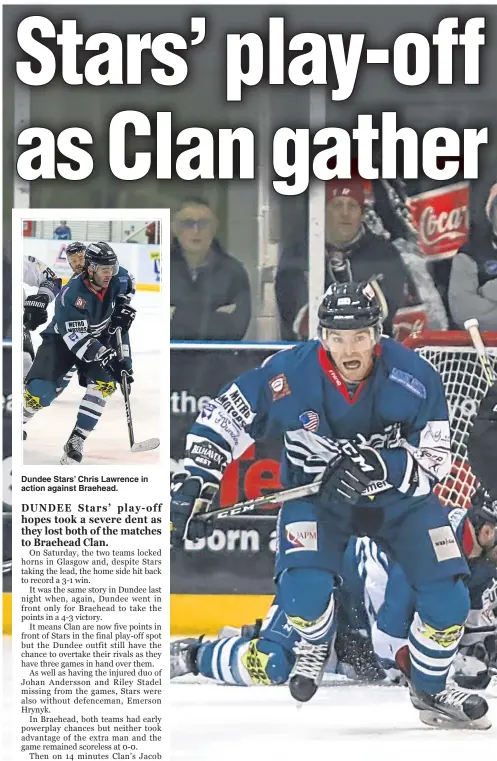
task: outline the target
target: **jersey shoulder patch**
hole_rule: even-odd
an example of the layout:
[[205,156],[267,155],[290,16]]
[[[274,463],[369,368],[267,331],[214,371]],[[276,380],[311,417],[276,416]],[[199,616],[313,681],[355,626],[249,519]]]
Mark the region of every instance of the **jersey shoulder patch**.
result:
[[395,367],[390,372],[389,379],[401,385],[409,391],[422,399],[426,399],[427,393],[426,388],[422,382],[407,372]]

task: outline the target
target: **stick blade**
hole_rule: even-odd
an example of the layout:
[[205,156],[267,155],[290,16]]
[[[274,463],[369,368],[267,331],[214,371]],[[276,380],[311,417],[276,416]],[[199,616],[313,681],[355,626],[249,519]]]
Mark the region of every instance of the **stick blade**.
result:
[[160,440],[157,438],[151,438],[141,442],[136,442],[132,445],[131,450],[133,453],[154,450],[160,446]]

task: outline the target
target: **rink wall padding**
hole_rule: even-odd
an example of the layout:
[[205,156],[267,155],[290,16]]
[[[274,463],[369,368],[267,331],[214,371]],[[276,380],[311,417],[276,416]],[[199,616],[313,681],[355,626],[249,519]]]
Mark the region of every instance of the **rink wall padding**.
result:
[[[120,264],[131,272],[136,281],[138,290],[159,290],[161,278],[161,262],[160,247],[156,245],[133,243],[111,243],[112,247],[117,254]],[[60,278],[69,278],[72,272],[67,262],[65,251],[71,241],[66,241],[23,237],[23,253],[37,258],[50,266]]]
[[222,627],[228,625],[237,627],[254,622],[258,618],[264,619],[273,599],[271,595],[219,595],[172,594],[170,600],[171,624],[171,635],[178,635],[191,634],[198,635],[203,634],[216,635]]
[[12,594],[5,592],[2,595],[2,619],[3,635],[12,635]]

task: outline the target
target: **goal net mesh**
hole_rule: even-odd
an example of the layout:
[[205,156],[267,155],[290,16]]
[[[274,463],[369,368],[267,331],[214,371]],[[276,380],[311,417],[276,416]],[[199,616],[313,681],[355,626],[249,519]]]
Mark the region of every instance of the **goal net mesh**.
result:
[[[449,408],[452,449],[452,473],[438,485],[436,491],[443,504],[468,507],[476,485],[476,480],[470,468],[467,456],[467,442],[472,423],[477,413],[480,403],[488,388],[487,383],[476,352],[467,333],[458,331],[432,332],[427,331],[416,338],[408,339],[405,344],[415,349],[438,370],[442,378]],[[497,333],[482,333],[489,358],[497,376]]]

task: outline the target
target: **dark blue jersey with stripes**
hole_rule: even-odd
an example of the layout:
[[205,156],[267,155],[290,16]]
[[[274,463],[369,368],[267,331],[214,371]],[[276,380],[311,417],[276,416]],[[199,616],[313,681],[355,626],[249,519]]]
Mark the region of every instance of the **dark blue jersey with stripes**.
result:
[[76,358],[85,362],[92,362],[104,344],[99,338],[105,336],[119,295],[133,295],[135,286],[133,278],[124,267],[119,267],[119,271],[111,280],[108,287],[104,291],[96,293],[84,274],[73,276],[56,299],[54,316],[48,327],[43,331],[42,335],[58,334]]
[[449,474],[451,462],[448,411],[442,382],[437,370],[415,352],[384,336],[376,348],[372,371],[352,395],[319,341],[311,341],[277,353],[260,367],[245,373],[223,388],[217,397],[204,407],[187,437],[185,467],[187,471],[219,480],[226,465],[238,457],[256,440],[284,433],[284,448],[281,465],[281,480],[286,487],[312,482],[337,453],[339,445],[348,440],[377,449],[385,464],[385,478],[373,483],[359,505],[381,507],[429,494],[437,481]]

